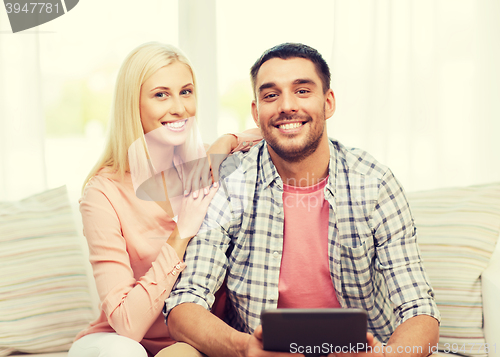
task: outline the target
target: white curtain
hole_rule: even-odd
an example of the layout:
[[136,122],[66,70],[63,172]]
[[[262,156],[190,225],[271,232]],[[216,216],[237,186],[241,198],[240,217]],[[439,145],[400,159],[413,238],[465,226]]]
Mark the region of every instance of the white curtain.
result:
[[218,116],[218,90],[217,81],[216,20],[216,4],[215,0],[194,0],[184,1],[180,0],[179,5],[179,46],[185,53],[190,60],[196,73],[197,79],[198,105],[197,114],[200,131],[203,139],[205,143],[212,143],[217,137],[217,125],[213,124],[217,122]]
[[337,111],[328,124],[329,136],[338,138],[347,145],[363,148],[391,168],[407,190],[429,189],[439,187],[476,184],[500,180],[500,41],[500,2],[493,0],[397,0],[352,0],[335,2],[333,54],[330,62],[332,71],[332,85],[337,101]]
[[[500,2],[496,0],[376,0],[336,1],[331,20],[334,24],[333,56],[330,61],[332,72],[332,84],[337,100],[337,112],[329,121],[329,135],[348,145],[365,149],[392,169],[408,190],[481,183],[500,180],[500,23]],[[38,33],[36,28],[12,35],[6,12],[0,10],[0,200],[17,199],[46,189],[44,149],[44,125],[40,84],[39,38],[50,34]],[[200,109],[203,139],[211,143],[215,138],[217,111],[216,35],[215,0],[180,2],[179,7],[179,46],[185,50],[196,68],[200,85]]]
[[37,28],[13,34],[5,11],[0,11],[0,200],[16,200],[37,192],[41,192],[47,188],[45,168],[44,147],[44,123],[42,105],[42,96],[40,84],[39,35]]

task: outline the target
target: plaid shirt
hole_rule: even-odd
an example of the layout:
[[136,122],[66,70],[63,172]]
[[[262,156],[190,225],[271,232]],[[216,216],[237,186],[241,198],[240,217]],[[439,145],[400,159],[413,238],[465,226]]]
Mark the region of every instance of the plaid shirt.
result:
[[[334,141],[329,141],[330,157],[328,182],[324,189],[324,196],[330,205],[329,236],[329,259],[330,275],[341,307],[361,307],[368,312],[368,328],[382,343],[387,341],[397,325],[414,316],[424,314],[440,319],[439,312],[435,304],[433,292],[421,262],[412,215],[402,188],[389,169],[379,163],[365,152],[357,149],[349,149]],[[187,267],[165,304],[165,317],[175,305],[188,302],[197,303],[208,309],[213,305],[215,293],[224,281],[227,272],[228,297],[231,309],[227,323],[241,331],[251,333],[260,323],[261,310],[277,307],[279,275],[283,245],[284,218],[283,209],[283,183],[269,155],[266,142],[262,141],[246,153],[237,153],[228,158],[221,167],[221,186],[209,206],[205,220],[197,236],[190,242],[186,254]],[[315,274],[304,260],[304,274]]]

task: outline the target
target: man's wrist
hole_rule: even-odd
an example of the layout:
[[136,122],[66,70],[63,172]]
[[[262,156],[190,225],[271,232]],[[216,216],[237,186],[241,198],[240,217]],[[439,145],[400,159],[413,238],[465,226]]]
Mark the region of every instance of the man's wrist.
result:
[[236,352],[238,357],[246,357],[246,354],[248,346],[249,340],[251,337],[251,335],[234,330],[233,330],[230,337],[231,345],[234,346]]

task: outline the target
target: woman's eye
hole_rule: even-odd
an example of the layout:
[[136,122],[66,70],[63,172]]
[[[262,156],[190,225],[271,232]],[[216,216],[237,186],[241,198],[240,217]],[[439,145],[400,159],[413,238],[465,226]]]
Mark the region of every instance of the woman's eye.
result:
[[189,89],[184,89],[186,90],[181,91],[181,95],[189,95],[193,93],[193,91]]
[[163,92],[159,92],[155,94],[155,97],[162,98],[163,98],[167,97],[167,93]]

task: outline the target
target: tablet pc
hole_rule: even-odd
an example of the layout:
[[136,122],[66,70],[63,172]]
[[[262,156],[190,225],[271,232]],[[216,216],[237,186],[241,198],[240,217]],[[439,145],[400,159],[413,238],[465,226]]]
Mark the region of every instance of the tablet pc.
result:
[[261,320],[263,331],[263,342],[264,350],[294,353],[303,353],[307,356],[321,356],[329,353],[350,352],[360,352],[364,350],[366,344],[367,322],[367,315],[364,310],[353,308],[335,308],[331,309],[274,309],[261,311]]

